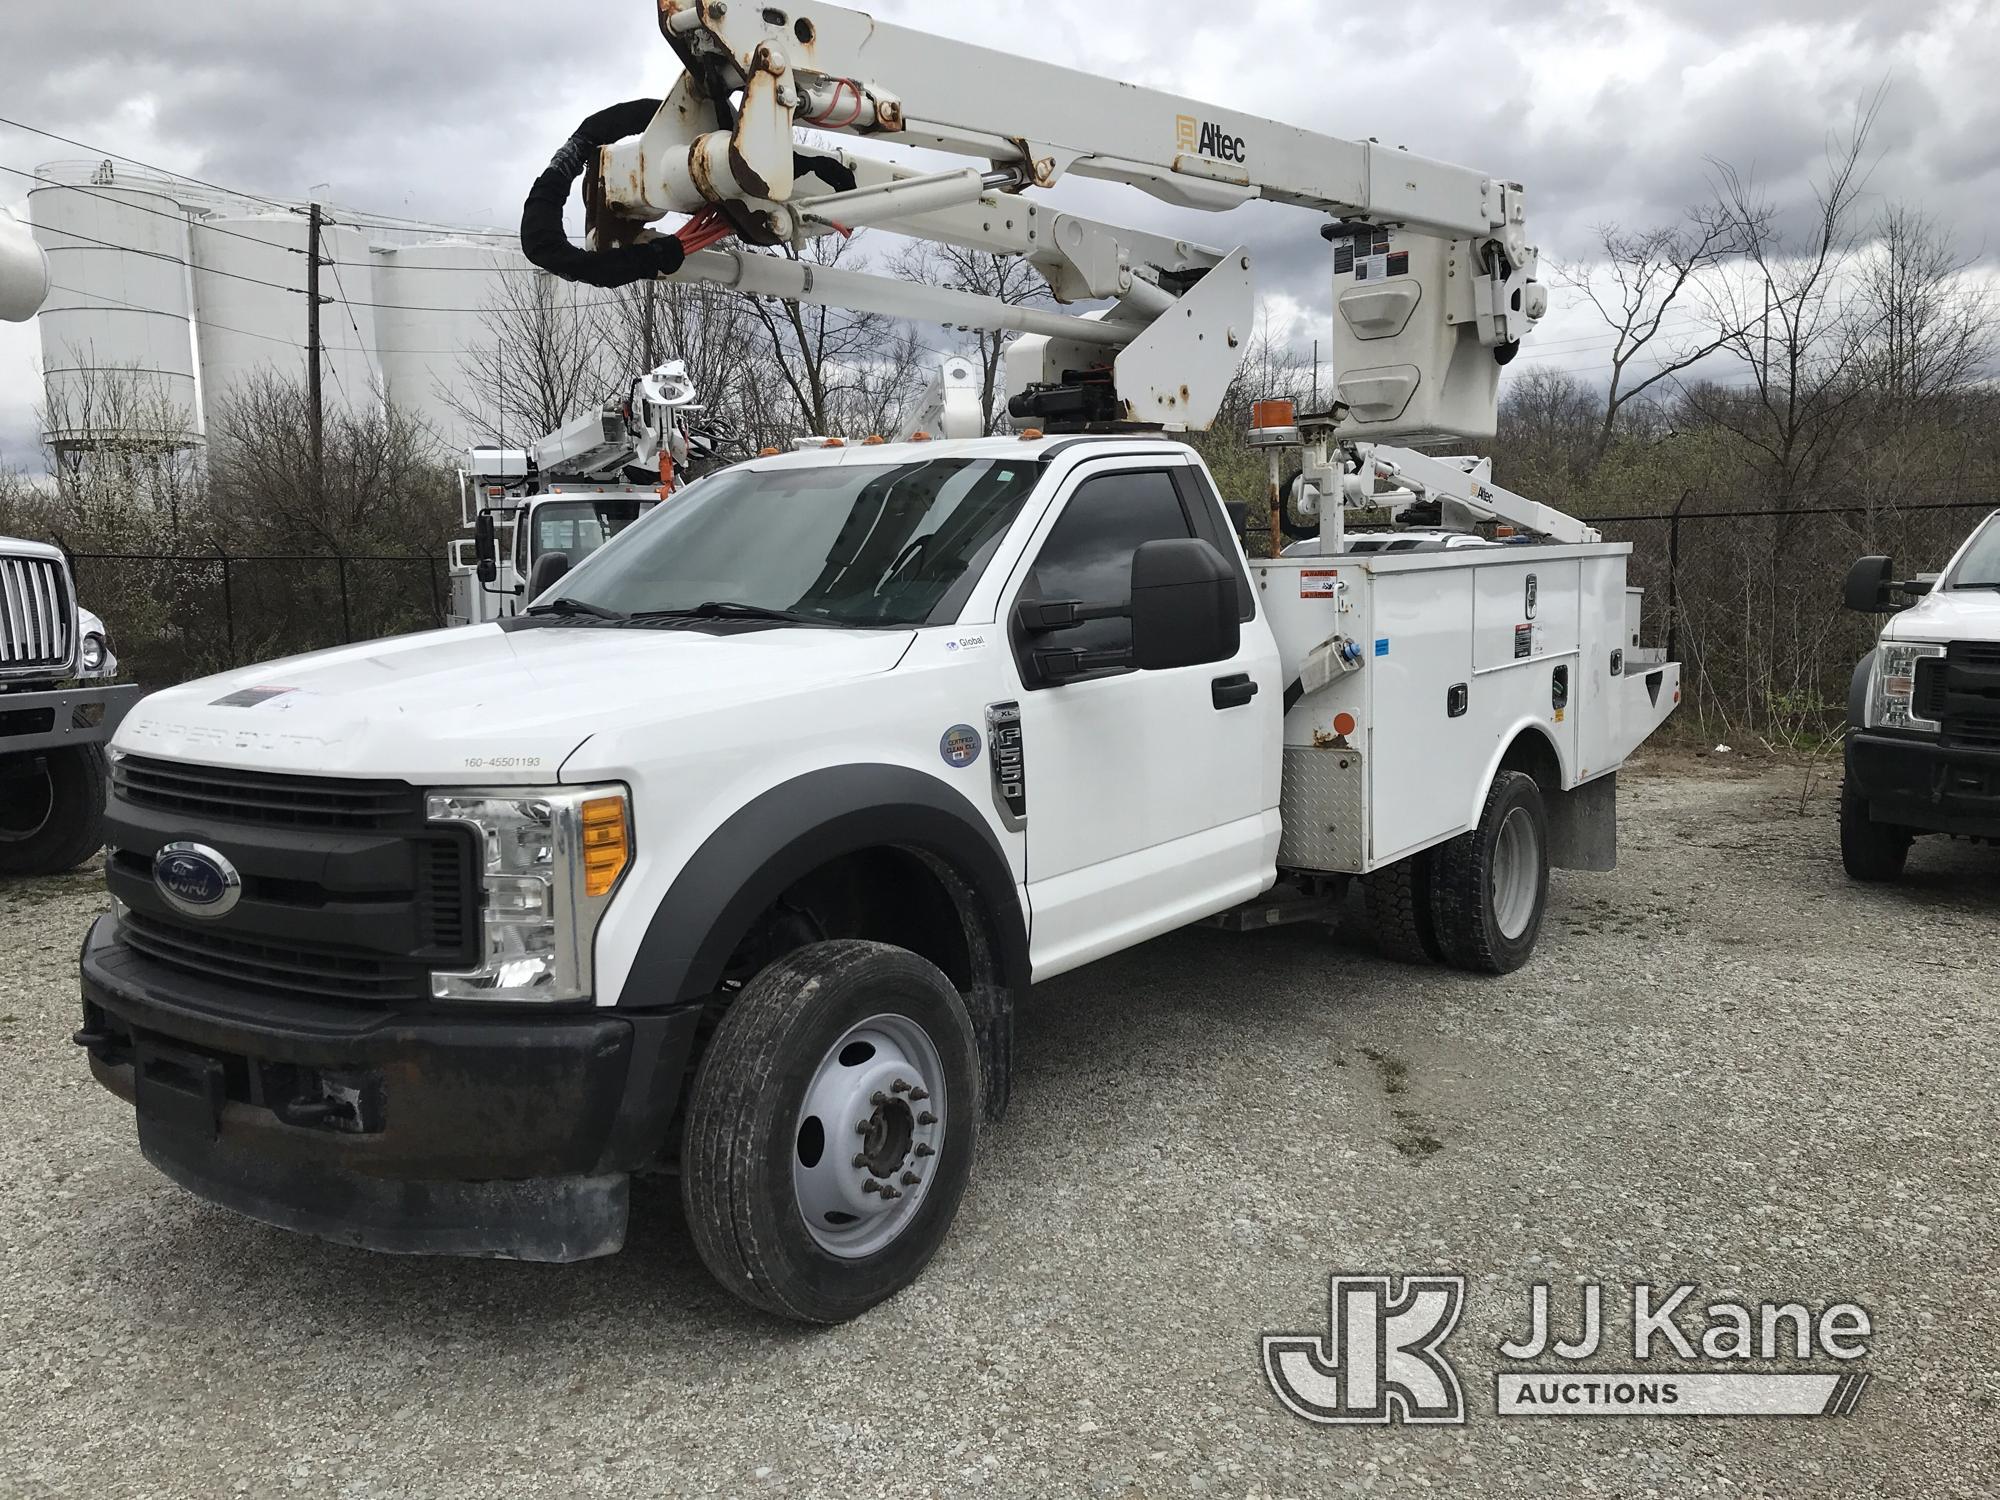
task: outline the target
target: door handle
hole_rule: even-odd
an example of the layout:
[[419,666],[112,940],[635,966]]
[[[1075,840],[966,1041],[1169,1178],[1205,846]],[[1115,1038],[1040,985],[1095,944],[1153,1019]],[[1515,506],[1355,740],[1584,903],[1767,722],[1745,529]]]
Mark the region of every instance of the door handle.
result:
[[1212,679],[1211,688],[1212,702],[1214,709],[1221,710],[1248,704],[1258,693],[1258,685],[1247,672]]

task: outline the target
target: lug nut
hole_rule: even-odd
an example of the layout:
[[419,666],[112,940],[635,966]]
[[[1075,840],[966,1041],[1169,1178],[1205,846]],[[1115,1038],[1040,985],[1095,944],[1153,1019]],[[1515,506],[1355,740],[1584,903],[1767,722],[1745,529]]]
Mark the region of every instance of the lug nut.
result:
[[914,1149],[914,1155],[920,1158],[927,1158],[934,1155],[934,1149],[927,1143],[917,1143]]
[[917,1118],[917,1123],[921,1125],[935,1124],[938,1118],[933,1112],[926,1110],[920,1113]]
[[921,1179],[914,1171],[905,1171],[899,1181],[906,1186],[920,1185]]
[[890,1102],[889,1097],[881,1091],[877,1090],[871,1095],[870,1102],[878,1108]]
[[869,1160],[868,1156],[862,1153],[857,1153],[852,1157],[851,1165],[855,1167],[864,1169],[868,1166]]
[[891,1089],[892,1093],[900,1093],[909,1092],[913,1086],[905,1080],[898,1078],[892,1082]]
[[885,1184],[880,1188],[881,1196],[886,1200],[899,1199],[902,1195],[901,1191]]
[[863,1118],[856,1126],[856,1133],[866,1135],[871,1130],[872,1119]]
[[909,1097],[914,1102],[922,1101],[927,1099],[931,1096],[928,1090],[923,1088],[913,1088],[910,1092]]
[[862,1188],[863,1194],[881,1193],[886,1195],[889,1190],[885,1184],[871,1178],[864,1181]]

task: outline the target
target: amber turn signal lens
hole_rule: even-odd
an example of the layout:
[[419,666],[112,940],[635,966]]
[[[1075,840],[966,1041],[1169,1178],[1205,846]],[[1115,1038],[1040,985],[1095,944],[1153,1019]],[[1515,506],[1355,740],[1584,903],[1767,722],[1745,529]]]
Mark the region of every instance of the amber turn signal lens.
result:
[[583,847],[586,895],[593,897],[604,896],[610,892],[629,861],[629,833],[624,800],[618,797],[602,797],[584,801],[582,809]]

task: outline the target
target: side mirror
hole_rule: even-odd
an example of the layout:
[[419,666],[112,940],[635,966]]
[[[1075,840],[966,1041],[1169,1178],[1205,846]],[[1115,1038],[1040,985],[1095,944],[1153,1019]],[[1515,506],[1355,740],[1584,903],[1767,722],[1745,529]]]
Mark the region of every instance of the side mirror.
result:
[[478,580],[482,584],[492,584],[498,577],[498,562],[495,521],[490,511],[482,511],[477,517],[475,523],[475,550]]
[[530,599],[537,598],[562,579],[570,569],[571,563],[567,553],[559,551],[550,551],[537,558],[531,570],[525,595]]
[[1205,540],[1191,538],[1145,542],[1134,553],[1131,577],[1133,665],[1145,671],[1205,664],[1230,659],[1239,649],[1241,629],[1237,583],[1232,571],[1214,547]]
[[1914,597],[1928,595],[1933,589],[1936,579],[1935,575],[1900,581],[1892,580],[1893,560],[1885,555],[1860,558],[1850,569],[1844,589],[1845,608],[1864,613],[1881,614],[1894,613],[1909,606],[1892,600],[1891,593],[1900,593]]

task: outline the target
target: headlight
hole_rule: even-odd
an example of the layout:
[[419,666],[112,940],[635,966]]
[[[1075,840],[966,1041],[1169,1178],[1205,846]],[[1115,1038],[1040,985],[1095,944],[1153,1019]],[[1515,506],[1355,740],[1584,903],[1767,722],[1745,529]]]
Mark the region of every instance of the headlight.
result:
[[93,633],[85,636],[82,643],[80,657],[82,670],[95,673],[102,668],[106,653],[106,644],[103,637]]
[[1936,732],[1940,727],[1938,720],[1922,716],[1916,698],[1919,663],[1928,659],[1941,658],[1947,649],[1943,644],[1884,642],[1878,646],[1872,676],[1866,727],[1883,727]]
[[475,969],[432,975],[433,998],[497,1002],[582,1000],[592,993],[594,932],[631,857],[631,823],[628,796],[621,786],[573,788],[462,789],[428,795],[427,819],[472,827],[481,850],[481,961]]

